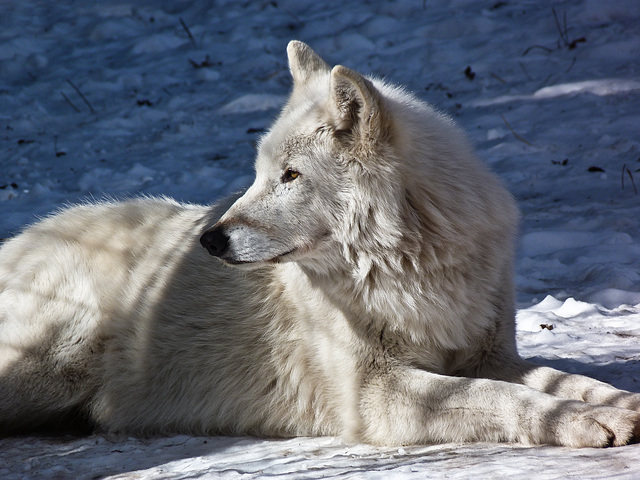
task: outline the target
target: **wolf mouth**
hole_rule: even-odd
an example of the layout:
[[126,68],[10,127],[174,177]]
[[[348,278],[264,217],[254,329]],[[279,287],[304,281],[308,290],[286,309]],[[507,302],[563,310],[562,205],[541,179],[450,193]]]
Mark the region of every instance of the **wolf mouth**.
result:
[[280,260],[285,257],[296,252],[299,248],[293,248],[293,249],[278,255],[274,257],[262,260],[240,260],[228,258],[221,258],[224,262],[235,266],[250,265],[266,263],[279,263]]

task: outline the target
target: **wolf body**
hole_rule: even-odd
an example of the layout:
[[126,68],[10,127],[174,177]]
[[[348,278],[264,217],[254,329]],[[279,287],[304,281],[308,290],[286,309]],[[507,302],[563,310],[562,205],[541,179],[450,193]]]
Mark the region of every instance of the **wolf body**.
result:
[[0,248],[0,434],[7,435],[81,419],[102,430],[138,435],[183,433],[276,436],[341,435],[350,440],[392,445],[438,442],[499,441],[576,446],[624,445],[640,432],[640,397],[591,379],[530,364],[519,357],[515,346],[512,268],[518,212],[511,196],[473,153],[452,121],[401,89],[340,66],[331,68],[304,43],[294,41],[287,47],[294,91],[278,119],[259,144],[255,182],[243,195],[214,206],[183,205],[168,199],[149,198],[75,206],[33,225]]

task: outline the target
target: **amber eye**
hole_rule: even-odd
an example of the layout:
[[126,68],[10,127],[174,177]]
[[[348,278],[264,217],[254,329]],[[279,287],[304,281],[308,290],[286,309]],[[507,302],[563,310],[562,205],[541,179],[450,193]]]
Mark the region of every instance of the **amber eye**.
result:
[[290,168],[288,168],[284,173],[282,177],[282,181],[283,183],[287,183],[292,181],[296,179],[300,176],[300,173]]

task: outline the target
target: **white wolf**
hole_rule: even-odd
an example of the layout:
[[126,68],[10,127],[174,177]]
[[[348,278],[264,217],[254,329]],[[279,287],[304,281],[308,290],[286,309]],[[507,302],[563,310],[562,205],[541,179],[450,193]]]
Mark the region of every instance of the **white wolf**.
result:
[[304,43],[294,41],[287,47],[294,91],[278,119],[259,145],[255,183],[232,204],[206,207],[179,204],[162,198],[80,205],[39,222],[0,249],[0,432],[5,435],[80,418],[103,430],[136,434],[245,434],[265,436],[340,435],[352,440],[391,445],[437,442],[501,441],[576,446],[624,445],[640,434],[640,397],[594,380],[530,364],[518,356],[514,340],[513,245],[518,215],[512,197],[472,153],[465,139],[449,119],[402,90],[339,65],[332,69]]

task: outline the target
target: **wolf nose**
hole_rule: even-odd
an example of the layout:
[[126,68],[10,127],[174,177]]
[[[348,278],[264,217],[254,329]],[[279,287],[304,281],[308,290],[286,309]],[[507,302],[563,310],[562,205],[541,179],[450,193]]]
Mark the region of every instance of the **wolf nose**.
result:
[[200,241],[201,245],[206,248],[209,253],[213,256],[219,257],[228,249],[229,237],[224,233],[222,227],[217,227],[207,231],[201,236]]

